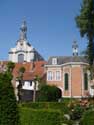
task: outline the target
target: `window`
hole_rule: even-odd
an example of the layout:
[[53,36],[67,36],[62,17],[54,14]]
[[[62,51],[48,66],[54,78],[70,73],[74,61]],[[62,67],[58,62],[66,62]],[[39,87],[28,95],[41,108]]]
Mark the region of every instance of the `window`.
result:
[[88,77],[87,73],[84,73],[84,90],[88,90]]
[[68,73],[65,73],[64,78],[65,90],[68,90],[69,86],[68,83],[69,85],[69,78]]
[[18,57],[18,62],[24,62],[24,54],[19,54]]
[[57,58],[53,58],[52,60],[52,64],[55,65],[57,64]]
[[30,86],[32,86],[32,81],[30,81]]
[[48,71],[47,76],[47,80],[52,80],[53,79],[53,75],[52,71]]
[[60,71],[56,71],[56,80],[60,80],[61,78],[61,72]]

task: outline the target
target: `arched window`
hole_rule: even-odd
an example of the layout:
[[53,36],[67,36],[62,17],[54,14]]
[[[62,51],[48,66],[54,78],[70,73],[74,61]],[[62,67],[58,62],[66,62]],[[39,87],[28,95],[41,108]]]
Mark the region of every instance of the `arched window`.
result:
[[84,90],[88,90],[88,74],[86,73],[84,73]]
[[68,90],[69,88],[69,77],[68,73],[65,73],[64,78],[65,90]]
[[24,62],[24,54],[19,54],[18,57],[18,62]]

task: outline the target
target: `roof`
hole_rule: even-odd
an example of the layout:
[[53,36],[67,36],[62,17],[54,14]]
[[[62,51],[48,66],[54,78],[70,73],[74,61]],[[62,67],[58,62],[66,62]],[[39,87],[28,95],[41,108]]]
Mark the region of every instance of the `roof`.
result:
[[[13,70],[13,77],[16,78],[19,76],[19,70],[22,66],[23,67],[25,68],[25,72],[23,76],[23,80],[33,80],[37,74],[39,76],[42,78],[44,75],[45,77],[45,72],[44,65],[48,63],[45,61],[36,61],[34,62],[29,62],[19,63],[15,63],[15,68]],[[8,62],[9,61],[1,61],[0,64],[0,70],[1,72],[5,70],[3,69],[5,69]]]
[[16,79],[19,75],[19,71],[20,67],[24,67],[25,68],[25,72],[23,76],[23,80],[33,80],[37,74],[39,76],[42,78],[45,74],[44,65],[47,63],[44,61],[35,61],[37,62],[33,62],[27,63],[28,62],[22,63],[17,63],[16,62],[15,67],[13,71],[13,75]]
[[72,62],[79,62],[88,63],[87,59],[85,57],[81,56],[53,56],[49,58],[48,61],[47,65],[52,65],[52,60],[53,58],[57,58],[57,65],[59,65]]

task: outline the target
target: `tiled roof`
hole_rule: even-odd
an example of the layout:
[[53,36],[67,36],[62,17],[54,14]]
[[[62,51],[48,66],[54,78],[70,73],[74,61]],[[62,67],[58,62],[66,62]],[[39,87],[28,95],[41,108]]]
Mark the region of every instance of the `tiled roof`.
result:
[[[33,80],[36,75],[41,76],[39,77],[43,77],[45,74],[45,72],[44,65],[48,62],[44,61],[36,61],[34,62],[29,62],[19,63],[15,63],[15,67],[13,71],[13,75],[15,79],[16,78],[19,76],[19,70],[22,66],[23,67],[25,68],[25,72],[23,76],[23,80]],[[3,71],[4,67],[6,67],[6,63],[7,65],[8,61],[2,61],[1,63],[0,61],[0,65]]]
[[41,76],[39,77],[43,77],[44,73],[45,75],[44,66],[46,63],[45,61],[35,61],[37,62],[33,62],[27,63],[28,62],[24,63],[17,63],[16,62],[15,67],[13,71],[13,75],[15,78],[19,76],[19,71],[20,67],[24,67],[25,68],[25,72],[23,76],[23,80],[33,80],[36,75]]
[[52,60],[53,58],[57,58],[57,64],[59,65],[71,62],[79,62],[88,63],[87,59],[85,57],[81,56],[53,56],[49,58],[47,65],[52,65]]

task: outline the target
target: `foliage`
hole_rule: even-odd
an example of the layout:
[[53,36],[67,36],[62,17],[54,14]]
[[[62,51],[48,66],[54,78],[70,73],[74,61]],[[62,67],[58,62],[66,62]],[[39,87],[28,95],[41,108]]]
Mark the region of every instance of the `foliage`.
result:
[[93,14],[94,10],[94,2],[93,4],[94,1],[92,0],[83,0],[83,2],[81,6],[80,13],[80,15],[76,17],[76,23],[78,28],[79,28],[81,36],[84,37],[86,34],[87,37],[91,37],[89,36],[91,32],[92,34],[90,35],[93,35],[94,33],[94,29],[93,31],[94,27],[94,12]]
[[36,103],[31,102],[27,102],[25,103],[21,103],[20,106],[34,109],[47,109],[60,110],[61,112],[66,114],[69,113],[68,101],[67,103],[65,102],[60,103],[58,102],[34,102]]
[[19,79],[22,79],[23,77],[24,71],[25,73],[25,69],[22,65],[22,67],[20,67],[19,72]]
[[[90,71],[92,75],[92,68],[94,56],[94,0],[83,0],[83,1],[80,11],[80,15],[76,17],[76,23],[78,28],[79,28],[81,36],[84,37],[86,36],[88,40],[88,43],[86,53],[89,64],[91,66]],[[92,77],[91,78],[92,80]]]
[[84,107],[80,106],[81,105],[77,105],[71,110],[70,115],[72,120],[79,120],[81,118],[84,111]]
[[40,92],[39,97],[39,101],[48,101],[53,102],[54,101],[58,101],[59,98],[61,98],[61,90],[58,88],[54,86],[44,85],[42,86],[41,87],[39,91],[40,91],[39,94]]
[[13,88],[11,83],[12,77],[11,73],[6,71],[5,73],[0,73],[0,125],[18,125],[19,119],[18,109],[16,99]]
[[63,121],[64,125],[74,125],[74,121],[66,119],[67,118],[63,118]]
[[94,110],[89,110],[85,112],[80,122],[80,125],[94,125]]
[[10,61],[9,63],[8,61],[7,67],[7,71],[12,72],[15,66],[15,63],[14,63]]
[[60,112],[56,110],[50,110],[52,109],[48,110],[44,109],[46,110],[43,109],[39,110],[35,110],[30,108],[21,108],[21,112],[20,117],[21,115],[21,121],[22,125],[61,125],[61,113]]

